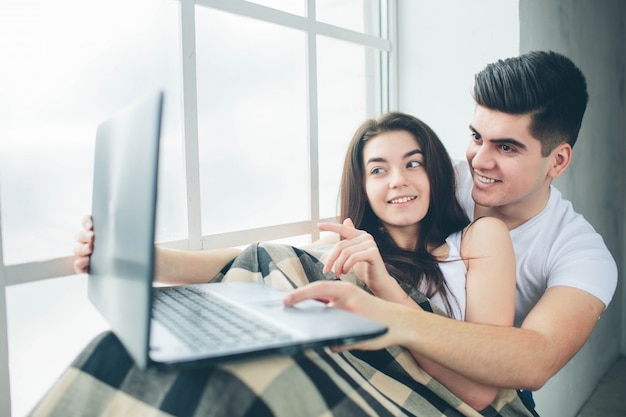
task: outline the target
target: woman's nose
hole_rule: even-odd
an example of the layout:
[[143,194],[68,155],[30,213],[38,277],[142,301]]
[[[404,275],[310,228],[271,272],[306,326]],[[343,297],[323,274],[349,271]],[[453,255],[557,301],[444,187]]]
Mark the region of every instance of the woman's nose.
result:
[[406,177],[402,171],[398,170],[393,170],[389,184],[390,188],[395,188],[404,186],[408,183]]

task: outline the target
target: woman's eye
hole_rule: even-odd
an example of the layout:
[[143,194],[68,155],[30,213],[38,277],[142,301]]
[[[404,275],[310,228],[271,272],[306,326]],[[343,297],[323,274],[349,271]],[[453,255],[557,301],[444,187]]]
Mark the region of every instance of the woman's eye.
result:
[[422,165],[422,163],[418,161],[411,161],[407,164],[407,168],[414,168],[418,167]]
[[384,169],[382,168],[375,168],[371,170],[371,174],[375,175],[384,172]]

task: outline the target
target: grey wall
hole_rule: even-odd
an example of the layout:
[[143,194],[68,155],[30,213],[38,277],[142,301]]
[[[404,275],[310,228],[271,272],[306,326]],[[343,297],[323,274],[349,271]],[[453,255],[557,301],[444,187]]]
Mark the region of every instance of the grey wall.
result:
[[[590,100],[579,138],[574,150],[573,163],[563,177],[554,183],[574,205],[577,211],[583,214],[603,237],[616,260],[621,271],[625,271],[625,218],[626,128],[626,46],[626,36],[624,24],[626,17],[626,2],[619,0],[520,0],[520,52],[538,49],[551,49],[565,54],[577,63],[587,78],[590,96]],[[535,396],[545,415],[573,416],[592,391],[598,381],[621,351],[626,352],[626,332],[624,328],[624,290],[622,283],[612,303],[602,316],[588,342],[575,358]],[[559,402],[549,401],[556,396]]]
[[486,63],[505,57],[517,55],[519,51],[519,21],[517,0],[417,0],[398,0],[398,100],[399,110],[415,115],[425,121],[435,130],[446,146],[452,157],[459,159],[465,158],[465,151],[470,139],[468,126],[471,121],[474,110],[474,102],[470,94],[475,73],[484,67]]
[[[618,264],[620,272],[626,270],[626,198],[624,194],[626,162],[626,36],[625,32],[626,2],[619,0],[472,0],[398,0],[398,109],[420,116],[436,130],[454,157],[462,157],[468,138],[467,127],[473,110],[469,94],[473,74],[488,62],[534,49],[550,49],[566,54],[578,64],[588,79],[590,99],[571,167],[555,184],[602,235]],[[589,341],[570,363],[547,383],[535,396],[538,412],[544,416],[574,417],[582,406],[602,376],[621,352],[626,355],[626,290],[621,283],[612,304],[602,316]]]

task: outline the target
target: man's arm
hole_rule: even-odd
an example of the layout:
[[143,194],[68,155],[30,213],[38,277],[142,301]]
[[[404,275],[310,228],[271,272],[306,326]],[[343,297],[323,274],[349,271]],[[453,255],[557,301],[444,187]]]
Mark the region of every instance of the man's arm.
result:
[[291,292],[286,298],[286,304],[291,305],[305,299],[321,299],[336,307],[345,309],[385,324],[389,327],[389,332],[381,337],[334,349],[338,351],[353,349],[375,350],[394,345],[401,345],[475,381],[494,386],[519,389],[537,390],[572,358],[588,338],[604,306],[600,300],[584,291],[569,287],[561,286],[548,289],[520,328],[463,322],[378,299],[353,285],[339,282],[324,281],[311,284]]
[[574,356],[587,340],[605,305],[595,297],[581,290],[570,287],[560,286],[548,289],[527,317],[520,328],[502,327],[455,321],[437,317],[418,317],[411,327],[411,348],[437,362],[471,379],[494,386],[533,390],[539,389]]

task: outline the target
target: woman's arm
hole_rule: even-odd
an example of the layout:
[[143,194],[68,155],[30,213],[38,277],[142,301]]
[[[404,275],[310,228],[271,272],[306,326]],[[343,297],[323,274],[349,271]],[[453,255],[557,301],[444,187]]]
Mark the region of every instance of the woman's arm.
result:
[[[184,284],[203,283],[207,282],[212,278],[241,252],[238,248],[231,248],[197,251],[183,251],[163,248],[156,246],[155,251],[155,281],[168,284]],[[74,264],[75,273],[88,273],[90,263],[90,256],[93,251],[94,238],[92,216],[85,216],[82,220],[82,229],[75,235],[76,244],[74,248],[75,259]]]
[[155,247],[155,281],[162,283],[173,285],[177,285],[201,283],[206,283],[215,276],[230,262],[241,253],[241,250],[234,248],[223,248],[211,250],[191,251],[176,250],[159,247]]
[[[184,284],[205,283],[216,275],[230,262],[242,252],[238,248],[222,248],[210,250],[192,251],[177,250],[164,248],[157,245],[155,249],[155,281],[166,284],[179,285]],[[88,273],[90,264],[90,257],[93,251],[93,245],[95,237],[93,230],[93,222],[91,216],[87,215],[81,221],[82,228],[75,234],[74,261],[74,270],[77,274]],[[339,242],[339,236],[333,233],[324,237],[302,248],[306,249]]]
[[[494,218],[481,218],[468,227],[463,236],[461,246],[461,256],[467,264],[466,291],[466,303],[465,320],[470,322],[512,327],[514,319],[515,285],[516,272],[515,257],[509,233],[503,222]],[[479,383],[459,374],[440,364],[413,351],[414,356],[426,371],[458,396],[477,410],[481,410],[492,402],[497,394],[499,388]]]

